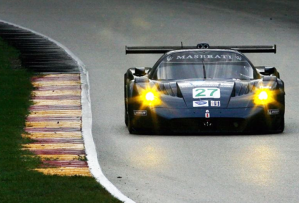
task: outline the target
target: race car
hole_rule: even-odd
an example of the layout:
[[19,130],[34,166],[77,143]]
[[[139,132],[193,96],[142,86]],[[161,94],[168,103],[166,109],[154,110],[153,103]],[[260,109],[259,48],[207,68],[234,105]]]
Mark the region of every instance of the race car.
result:
[[254,66],[243,53],[276,53],[276,45],[272,46],[211,46],[206,43],[200,43],[195,46],[145,47],[126,47],[126,54],[163,54],[153,67],[139,67],[129,68],[124,76],[125,122],[130,133],[177,133],[181,134],[238,133],[280,133],[284,131],[285,98],[284,83],[280,78],[280,74],[275,67],[263,66]]

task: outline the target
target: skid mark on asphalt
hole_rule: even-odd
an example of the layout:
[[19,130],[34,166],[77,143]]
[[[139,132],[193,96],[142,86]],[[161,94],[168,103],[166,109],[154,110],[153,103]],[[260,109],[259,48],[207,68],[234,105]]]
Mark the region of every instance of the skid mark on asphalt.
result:
[[30,113],[26,120],[25,131],[28,133],[23,137],[28,137],[36,141],[33,143],[23,145],[23,148],[31,151],[40,157],[42,161],[41,166],[35,170],[48,175],[64,175],[71,176],[75,175],[86,176],[91,176],[87,163],[84,145],[82,137],[82,119],[80,75],[78,74],[47,74],[49,75],[35,76],[32,79],[32,83],[36,88],[32,93],[32,100],[34,104],[30,108]]

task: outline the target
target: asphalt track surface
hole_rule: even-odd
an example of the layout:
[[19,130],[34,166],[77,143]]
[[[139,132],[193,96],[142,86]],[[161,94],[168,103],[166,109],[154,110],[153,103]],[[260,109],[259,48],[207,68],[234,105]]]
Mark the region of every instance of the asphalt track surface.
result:
[[[93,135],[95,139],[100,163],[107,178],[126,195],[137,202],[249,202],[299,202],[299,128],[299,111],[298,70],[299,54],[299,3],[295,1],[222,1],[213,0],[206,2],[191,0],[170,0],[160,1],[156,0],[145,2],[129,0],[125,1],[81,0],[49,0],[45,1],[35,0],[0,0],[0,19],[27,27],[50,37],[63,44],[84,62],[90,75],[93,122]],[[182,40],[187,45],[194,45],[200,42],[208,42],[213,45],[265,45],[278,44],[278,54],[246,54],[255,65],[266,65],[278,67],[286,86],[286,128],[284,134],[216,136],[171,136],[129,135],[124,123],[123,86],[123,75],[127,68],[135,66],[152,66],[161,55],[125,55],[124,45],[179,45]]]

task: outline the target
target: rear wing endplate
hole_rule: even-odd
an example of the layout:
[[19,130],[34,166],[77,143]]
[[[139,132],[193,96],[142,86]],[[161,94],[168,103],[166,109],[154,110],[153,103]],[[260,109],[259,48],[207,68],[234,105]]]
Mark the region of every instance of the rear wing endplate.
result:
[[206,43],[202,43],[195,46],[131,46],[125,46],[126,55],[127,54],[162,54],[166,53],[170,51],[186,49],[226,49],[238,51],[244,53],[275,53],[276,55],[276,45],[271,46],[265,45],[267,46],[263,46],[257,45],[259,46],[208,46],[210,45]]

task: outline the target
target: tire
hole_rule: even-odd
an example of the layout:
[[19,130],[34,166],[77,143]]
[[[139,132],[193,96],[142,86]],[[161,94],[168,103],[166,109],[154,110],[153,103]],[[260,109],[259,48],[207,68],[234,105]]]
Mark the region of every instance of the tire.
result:
[[278,118],[276,122],[272,123],[272,131],[278,133],[282,133],[284,131],[285,125],[285,121],[284,116],[280,116],[282,117]]
[[278,128],[277,131],[278,133],[282,133],[284,131],[285,125],[285,120],[283,115],[282,118],[281,118],[277,128]]
[[128,120],[128,125],[127,125],[129,133],[132,134],[136,133],[136,129],[131,118],[130,117],[128,113],[128,118],[127,122]]
[[127,99],[126,88],[126,73],[124,76],[124,98],[125,112],[125,123],[127,127],[128,125],[128,115],[127,104],[126,97]]
[[128,128],[128,114],[126,108],[125,110],[125,123]]
[[129,118],[127,106],[126,97],[125,95],[124,102],[125,106],[125,110],[124,115],[125,113],[124,117],[125,115],[125,122],[126,126],[128,126],[128,122]]

